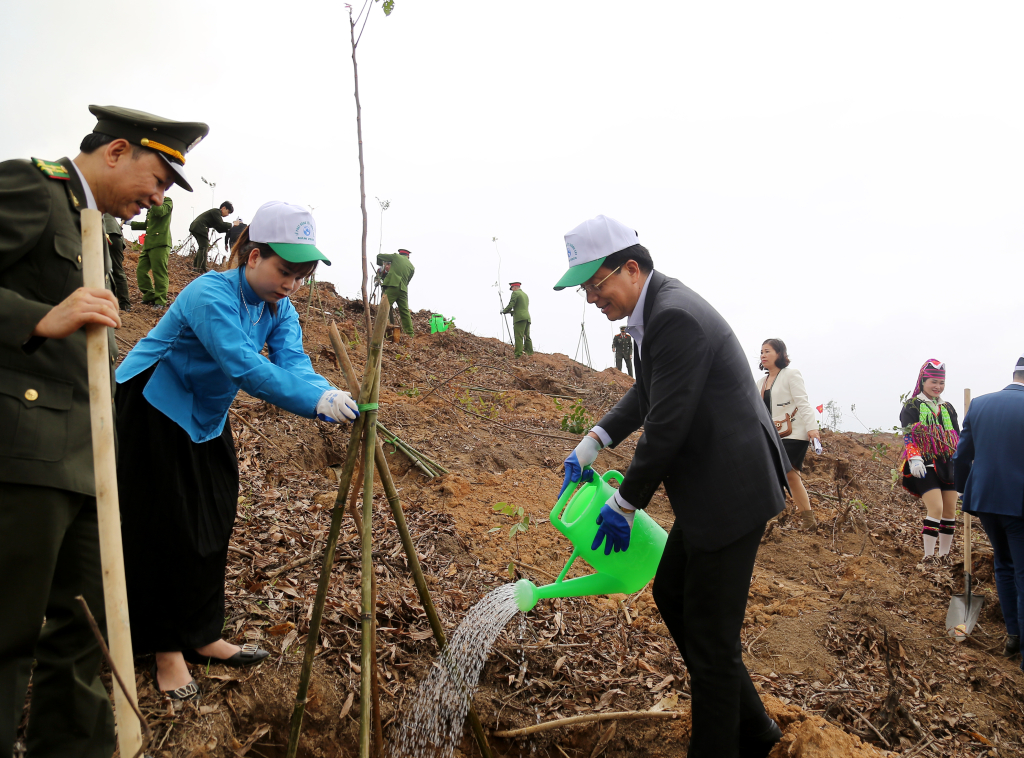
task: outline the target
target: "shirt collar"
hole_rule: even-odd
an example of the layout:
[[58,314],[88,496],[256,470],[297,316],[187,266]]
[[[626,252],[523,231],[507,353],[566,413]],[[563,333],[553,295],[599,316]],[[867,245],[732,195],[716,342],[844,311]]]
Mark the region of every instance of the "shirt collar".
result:
[[90,209],[98,209],[97,205],[88,182],[75,162],[72,159],[70,162],[74,169],[83,187],[84,198],[86,207]]
[[1024,382],[1016,381],[1012,381],[1011,384],[1015,384],[1017,385],[1024,386]]
[[644,311],[646,296],[652,277],[653,269],[647,276],[639,298],[632,313],[627,320],[627,331],[629,327],[644,327]]

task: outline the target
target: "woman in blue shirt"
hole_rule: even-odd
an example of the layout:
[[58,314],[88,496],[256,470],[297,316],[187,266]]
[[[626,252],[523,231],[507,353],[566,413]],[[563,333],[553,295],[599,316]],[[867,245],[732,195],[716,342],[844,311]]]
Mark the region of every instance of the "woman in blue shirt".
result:
[[[249,643],[240,648],[221,639],[224,616],[224,580],[227,551],[238,499],[238,466],[227,412],[239,389],[298,415],[327,421],[354,420],[359,412],[349,393],[336,389],[315,371],[303,349],[301,328],[289,297],[322,260],[331,263],[316,247],[314,219],[305,208],[274,201],[263,205],[236,243],[231,257],[238,267],[204,275],[186,286],[154,329],[134,347],[117,370],[118,478],[133,646],[136,652],[155,652],[154,677],[157,689],[176,699],[189,699],[199,693],[184,661],[250,666],[269,654]],[[269,357],[260,354],[266,345]]]

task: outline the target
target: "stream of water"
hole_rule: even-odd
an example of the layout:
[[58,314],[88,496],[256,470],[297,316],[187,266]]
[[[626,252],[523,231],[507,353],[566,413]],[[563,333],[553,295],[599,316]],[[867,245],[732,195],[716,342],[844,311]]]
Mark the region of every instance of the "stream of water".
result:
[[462,735],[463,728],[482,670],[492,646],[500,633],[518,610],[514,595],[514,584],[508,584],[493,590],[469,611],[413,697],[407,712],[390,743],[389,758],[450,758]]

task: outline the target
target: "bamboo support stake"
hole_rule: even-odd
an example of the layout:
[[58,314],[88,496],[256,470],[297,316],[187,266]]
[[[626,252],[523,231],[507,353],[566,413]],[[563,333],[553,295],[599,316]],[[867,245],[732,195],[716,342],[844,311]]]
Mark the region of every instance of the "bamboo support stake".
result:
[[[107,631],[111,658],[120,672],[135,672],[131,641],[117,484],[111,375],[111,355],[108,339],[108,328],[97,324],[86,325],[90,409],[99,539]],[[98,210],[84,209],[81,213],[83,283],[85,287],[105,289],[105,257],[103,247],[102,215]],[[126,690],[114,687],[115,717],[121,756],[131,756],[138,752],[142,744],[140,725],[133,712],[131,703],[138,701],[134,675],[126,676]]]
[[[397,490],[392,477],[383,448],[378,438],[375,446],[374,457],[386,497],[390,506],[404,548],[411,573],[439,650],[444,650],[447,644],[445,634],[431,597],[401,505]],[[350,388],[358,386],[356,373],[335,325],[333,321],[330,330],[330,338],[337,354],[343,374]],[[468,717],[478,745],[484,758],[492,758],[492,754],[479,716],[471,705]],[[382,301],[386,301],[386,297],[382,296]]]
[[631,711],[629,712],[616,712],[600,714],[590,714],[559,719],[518,729],[499,731],[493,732],[494,736],[509,739],[534,734],[562,727],[598,721],[644,719],[642,718],[669,719],[679,719],[681,714],[669,711]]
[[[327,542],[324,550],[322,567],[305,647],[305,653],[291,721],[289,741],[286,752],[286,758],[295,758],[297,751],[308,690],[324,607],[347,498],[359,452],[361,437],[365,422],[365,414],[361,414],[353,425],[346,459],[339,480],[339,487]],[[367,370],[358,396],[364,402],[369,395],[376,373],[374,364],[368,360]],[[374,327],[372,341],[377,344],[382,342],[387,319],[386,314],[382,320],[379,316]]]

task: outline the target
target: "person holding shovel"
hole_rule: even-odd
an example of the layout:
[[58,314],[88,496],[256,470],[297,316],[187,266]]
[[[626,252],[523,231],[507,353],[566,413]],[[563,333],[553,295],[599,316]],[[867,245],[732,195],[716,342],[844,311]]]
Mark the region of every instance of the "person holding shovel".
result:
[[0,335],[0,543],[0,729],[0,756],[11,756],[30,676],[32,684],[27,746],[29,756],[110,756],[115,749],[114,722],[109,698],[100,678],[101,650],[75,597],[83,596],[102,629],[106,622],[100,557],[90,413],[85,324],[110,326],[108,348],[111,365],[118,355],[112,329],[121,326],[107,258],[106,289],[83,288],[80,212],[87,207],[128,220],[145,208],[158,207],[173,182],[191,191],[182,168],[187,150],[209,132],[206,124],[178,122],[126,108],[89,106],[98,121],[74,160],[10,160],[0,164]]
[[136,270],[137,283],[142,295],[142,303],[158,311],[166,310],[168,285],[168,263],[172,240],[171,229],[171,220],[173,209],[173,202],[171,198],[166,198],[161,205],[150,208],[145,219],[141,221],[132,221],[130,225],[132,230],[145,230],[145,237]]
[[956,491],[963,493],[962,511],[979,516],[993,549],[995,582],[1007,633],[1003,656],[1010,657],[1020,652],[1021,624],[1024,620],[1024,463],[1019,452],[1024,448],[1024,354],[1017,359],[1010,384],[1000,391],[975,398],[967,411],[953,462]]
[[[408,286],[415,273],[415,268],[410,259],[410,251],[400,248],[396,254],[379,254],[376,259],[376,265],[381,266],[386,266],[386,274],[382,282],[382,293],[387,296],[391,308],[397,307],[400,316],[402,331],[409,336],[415,336],[414,328],[408,302]],[[394,323],[393,309],[389,314],[390,323]]]
[[511,282],[509,285],[511,292],[509,303],[500,313],[504,315],[513,314],[514,357],[520,358],[524,351],[528,356],[533,355],[533,344],[530,335],[531,318],[529,312],[529,297],[521,288],[521,282]]
[[659,485],[663,483],[676,516],[653,585],[654,600],[686,663],[691,678],[692,730],[689,758],[763,758],[782,736],[779,727],[768,716],[741,659],[740,635],[756,553],[767,521],[783,509],[788,462],[772,421],[758,393],[739,342],[727,322],[702,298],[679,281],[654,270],[651,256],[632,229],[603,215],[582,223],[564,236],[570,267],[554,289],[578,286],[611,322],[627,318],[627,331],[636,343],[636,382],[566,459],[563,490],[586,475],[603,447],[617,445],[642,426],[644,430],[621,486],[601,509],[593,549],[628,551],[635,509],[647,507]]
[[955,410],[951,404],[942,400],[941,395],[945,385],[945,364],[935,359],[929,359],[921,367],[913,390],[900,412],[900,423],[904,437],[904,447],[900,460],[902,475],[901,485],[910,493],[923,501],[926,508],[922,531],[924,564],[948,557],[954,534],[957,493],[954,482],[953,458],[959,438],[958,418]]
[[[338,390],[314,371],[304,350],[298,316],[289,299],[321,261],[330,262],[316,247],[316,225],[305,207],[275,201],[263,204],[237,242],[229,270],[202,275],[185,287],[156,327],[131,350],[117,371],[117,426],[121,443],[118,470],[128,597],[135,653],[155,652],[153,675],[157,689],[175,699],[190,699],[199,695],[185,662],[239,666],[254,665],[268,654],[250,643],[239,647],[222,639],[226,558],[238,500],[238,464],[227,415],[239,389],[298,415],[337,423],[358,417],[358,407],[347,391]],[[266,345],[269,357],[260,354]]]

